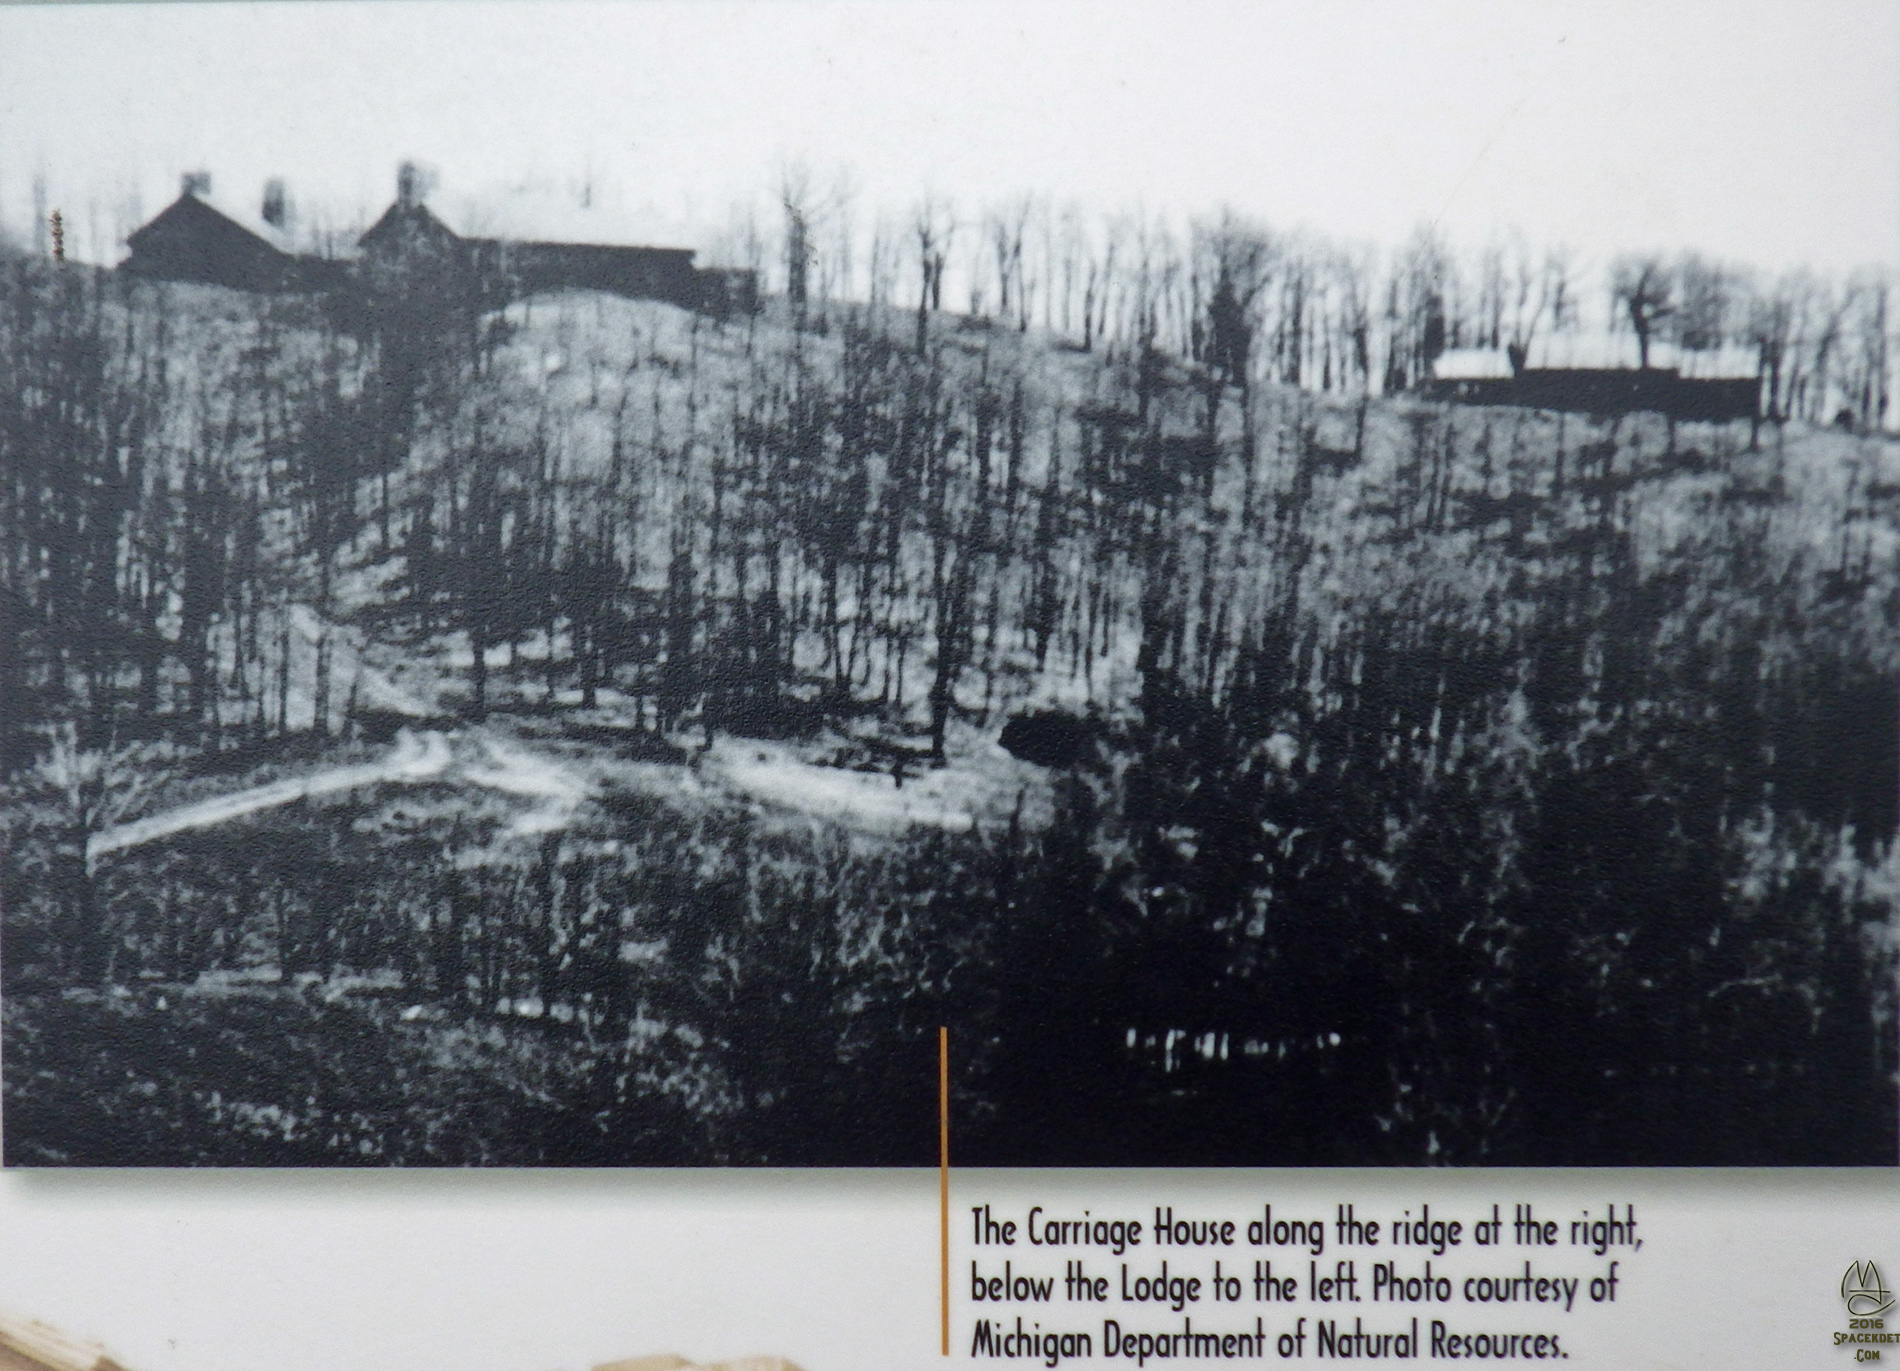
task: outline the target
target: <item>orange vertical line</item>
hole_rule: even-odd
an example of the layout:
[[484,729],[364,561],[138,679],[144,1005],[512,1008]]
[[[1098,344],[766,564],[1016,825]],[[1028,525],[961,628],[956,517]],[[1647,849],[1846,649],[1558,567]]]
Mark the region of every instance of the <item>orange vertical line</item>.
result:
[[939,1125],[940,1157],[940,1263],[941,1285],[941,1338],[942,1356],[950,1356],[949,1183],[949,1094],[948,1027],[939,1026]]

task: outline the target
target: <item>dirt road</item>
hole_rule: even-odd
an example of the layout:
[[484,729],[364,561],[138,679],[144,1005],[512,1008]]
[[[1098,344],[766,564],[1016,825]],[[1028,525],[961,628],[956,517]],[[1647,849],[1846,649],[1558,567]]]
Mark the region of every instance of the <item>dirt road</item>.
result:
[[341,768],[272,783],[184,806],[94,834],[87,843],[87,860],[188,830],[203,828],[307,798],[385,782],[417,782],[440,778],[453,760],[447,739],[435,730],[419,735],[404,729],[388,756],[377,762]]

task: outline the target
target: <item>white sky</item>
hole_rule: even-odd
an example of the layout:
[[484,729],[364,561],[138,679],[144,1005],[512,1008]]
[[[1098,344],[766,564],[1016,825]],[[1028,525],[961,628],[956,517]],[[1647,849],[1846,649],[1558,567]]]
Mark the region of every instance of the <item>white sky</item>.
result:
[[766,196],[787,161],[803,160],[822,184],[849,167],[861,207],[902,215],[925,189],[950,197],[963,213],[1024,190],[1103,209],[1202,215],[1224,204],[1277,225],[1390,244],[1429,218],[1468,244],[1507,224],[1600,258],[1619,249],[1692,247],[1765,266],[1900,261],[1900,7],[1887,0],[1751,3],[1422,3],[1418,0],[1216,3],[712,3],[526,4],[500,0],[0,6],[0,221],[24,230],[34,172],[42,170],[83,254],[105,256],[132,200],[146,217],[173,197],[181,169],[209,168],[221,194],[249,202],[268,175],[285,175],[297,200],[346,221],[381,210],[402,157],[435,164],[445,198],[538,176],[594,177],[649,208],[655,225],[723,226],[734,200]]

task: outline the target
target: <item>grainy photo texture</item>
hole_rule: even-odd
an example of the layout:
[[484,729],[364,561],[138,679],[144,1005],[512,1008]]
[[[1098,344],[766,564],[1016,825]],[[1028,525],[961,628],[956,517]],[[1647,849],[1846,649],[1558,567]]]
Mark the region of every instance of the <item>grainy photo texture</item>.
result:
[[0,13],[0,797],[7,1165],[934,1164],[939,1026],[949,1026],[953,1159],[959,1164],[1893,1164],[1896,1150],[1894,975],[1900,451],[1895,429],[1893,14],[1883,5],[1773,11],[1365,7],[516,6],[43,7]]

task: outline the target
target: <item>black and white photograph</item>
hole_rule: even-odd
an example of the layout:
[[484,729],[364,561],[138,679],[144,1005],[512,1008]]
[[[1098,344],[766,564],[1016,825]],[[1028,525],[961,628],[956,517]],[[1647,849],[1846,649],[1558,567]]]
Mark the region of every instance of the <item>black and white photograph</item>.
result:
[[1896,983],[1900,890],[1900,10],[1887,3],[1099,3],[277,1],[0,6],[0,1146],[7,1167],[937,1166],[942,1106],[956,1166],[1893,1166],[1900,1157]]

